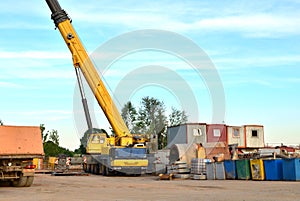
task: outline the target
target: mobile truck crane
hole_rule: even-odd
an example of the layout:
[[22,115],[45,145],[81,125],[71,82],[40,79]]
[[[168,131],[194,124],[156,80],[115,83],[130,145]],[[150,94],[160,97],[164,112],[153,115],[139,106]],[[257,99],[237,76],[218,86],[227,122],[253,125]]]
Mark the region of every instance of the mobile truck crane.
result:
[[86,149],[85,170],[95,173],[106,175],[109,175],[118,172],[129,174],[139,175],[145,173],[148,165],[146,145],[145,147],[146,140],[138,135],[131,134],[120,114],[112,99],[93,64],[72,25],[69,17],[65,10],[63,10],[57,0],[45,0],[52,13],[51,18],[54,22],[55,25],[59,30],[72,55],[73,62],[78,80],[80,80],[80,72],[82,73],[111,126],[115,134],[114,136],[110,136],[103,132],[101,133],[93,132],[89,118],[88,110],[85,108],[86,104],[83,100],[83,103],[90,133]]

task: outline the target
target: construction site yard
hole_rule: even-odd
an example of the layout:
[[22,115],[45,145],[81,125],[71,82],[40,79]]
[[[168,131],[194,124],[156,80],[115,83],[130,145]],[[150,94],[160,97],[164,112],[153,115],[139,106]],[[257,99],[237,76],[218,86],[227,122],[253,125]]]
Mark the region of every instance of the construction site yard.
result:
[[97,175],[81,176],[52,176],[49,174],[36,174],[33,185],[27,188],[18,188],[6,186],[0,186],[0,201],[8,201],[31,200],[43,201],[76,200],[80,201],[105,200],[123,201],[126,200],[157,200],[161,201],[180,200],[202,200],[235,201],[268,200],[273,201],[278,200],[282,201],[289,200],[299,200],[300,194],[300,182],[274,181],[261,181],[229,180],[183,180],[179,179],[171,180],[160,180],[155,176],[146,176],[134,177],[118,176],[106,177]]

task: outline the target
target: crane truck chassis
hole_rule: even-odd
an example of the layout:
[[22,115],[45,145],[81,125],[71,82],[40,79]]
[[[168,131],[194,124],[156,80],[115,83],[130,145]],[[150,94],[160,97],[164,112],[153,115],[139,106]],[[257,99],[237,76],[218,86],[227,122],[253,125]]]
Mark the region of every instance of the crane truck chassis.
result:
[[55,26],[58,28],[64,40],[72,55],[73,63],[78,80],[81,80],[80,73],[83,75],[111,126],[115,134],[114,136],[110,136],[103,132],[98,133],[92,132],[93,129],[88,119],[89,119],[88,109],[85,108],[87,104],[83,101],[88,125],[90,131],[88,141],[86,148],[87,154],[85,157],[84,170],[94,173],[99,173],[105,175],[110,175],[111,173],[122,172],[128,174],[133,174],[138,175],[143,173],[147,170],[148,162],[145,145],[146,139],[140,134],[131,134],[120,114],[98,73],[73,27],[70,19],[66,12],[62,10],[57,0],[46,0],[46,2],[51,11],[51,18],[54,22]]
[[84,170],[87,172],[97,174],[101,174],[105,176],[113,175],[119,173],[123,173],[131,175],[140,175],[145,173],[147,169],[148,163],[146,150],[144,144],[136,144],[132,147],[115,146],[111,146],[109,143],[110,139],[106,133],[92,133],[89,138],[86,149],[89,154],[84,156]]

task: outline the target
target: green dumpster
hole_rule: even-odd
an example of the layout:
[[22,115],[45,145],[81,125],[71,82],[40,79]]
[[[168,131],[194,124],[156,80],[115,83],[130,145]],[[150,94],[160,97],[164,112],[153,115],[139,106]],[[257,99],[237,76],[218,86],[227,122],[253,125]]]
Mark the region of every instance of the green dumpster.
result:
[[250,161],[247,159],[240,159],[242,160],[237,160],[236,163],[237,174],[237,178],[241,180],[250,180],[251,178]]

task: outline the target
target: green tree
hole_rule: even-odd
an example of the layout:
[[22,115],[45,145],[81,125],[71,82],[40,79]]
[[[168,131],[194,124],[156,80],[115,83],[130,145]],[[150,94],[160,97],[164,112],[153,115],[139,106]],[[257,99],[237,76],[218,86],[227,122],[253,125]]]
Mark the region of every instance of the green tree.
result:
[[58,145],[51,141],[48,141],[44,143],[44,149],[45,155],[46,157],[51,156],[58,156],[60,154],[64,154],[68,156],[73,156],[74,154],[73,152]]
[[52,129],[51,133],[50,131],[47,131],[47,135],[49,135],[49,140],[53,142],[54,144],[59,145],[59,138],[58,131],[53,129]]
[[165,128],[166,117],[165,116],[165,108],[164,103],[152,97],[146,97],[142,98],[141,105],[141,106],[138,113],[137,122],[137,126],[140,132],[141,133],[145,133],[153,135],[157,135],[163,132]]
[[135,133],[146,134],[148,138],[155,139],[157,138],[159,148],[163,148],[165,143],[164,142],[165,135],[164,135],[166,128],[166,121],[167,119],[165,113],[165,108],[164,103],[155,98],[149,96],[142,98],[140,108],[138,108],[138,112],[131,103],[132,102],[127,102],[124,106],[122,110],[122,116],[131,133]]
[[4,125],[3,121],[0,119],[0,125]]
[[85,146],[81,144],[79,148],[74,150],[74,154],[80,154],[78,155],[86,154],[86,147]]
[[48,134],[48,132],[44,133],[45,129],[45,125],[44,124],[40,124],[40,128],[43,142],[44,144],[47,140],[49,132]]
[[167,118],[165,115],[165,111],[160,109],[159,108],[155,121],[157,121],[156,125],[159,125],[158,130],[156,130],[158,146],[158,149],[163,149],[167,144],[166,134],[167,120],[166,122]]
[[185,111],[180,111],[173,107],[172,108],[172,113],[170,114],[168,119],[166,115],[166,111],[164,103],[155,98],[149,96],[142,98],[140,108],[136,109],[134,107],[129,101],[124,106],[122,110],[122,117],[128,127],[132,133],[138,133],[147,134],[149,139],[150,135],[153,138],[157,138],[157,143],[159,150],[165,147],[167,143],[166,131],[167,125],[168,127],[167,119],[170,121],[169,126],[178,125],[182,123],[186,123],[188,118]]
[[121,114],[122,117],[126,125],[131,133],[137,133],[139,129],[137,128],[135,123],[137,119],[137,112],[133,105],[129,100],[124,106],[122,109]]
[[64,154],[69,156],[73,156],[74,153],[71,151],[65,148],[59,146],[59,138],[58,131],[53,129],[50,131],[48,130],[45,134],[45,131],[46,129],[44,124],[40,124],[41,134],[42,135],[44,152],[46,157],[51,156],[57,156],[60,154]]
[[171,107],[172,111],[170,115],[169,116],[169,126],[177,126],[181,124],[186,123],[188,120],[188,116],[187,116],[185,111],[180,111],[175,108],[175,107]]

